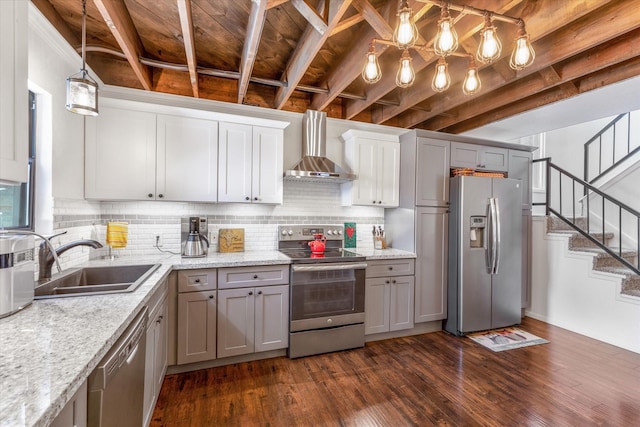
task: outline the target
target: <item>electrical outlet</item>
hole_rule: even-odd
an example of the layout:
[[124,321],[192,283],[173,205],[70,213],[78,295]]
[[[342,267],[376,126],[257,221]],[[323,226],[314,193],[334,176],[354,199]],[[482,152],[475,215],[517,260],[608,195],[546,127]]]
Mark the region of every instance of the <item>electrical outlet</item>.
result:
[[209,231],[209,235],[208,237],[210,242],[216,242],[217,240],[218,234],[218,230],[211,230]]
[[155,238],[156,245],[154,246],[161,247],[163,246],[163,240],[161,235],[156,235]]

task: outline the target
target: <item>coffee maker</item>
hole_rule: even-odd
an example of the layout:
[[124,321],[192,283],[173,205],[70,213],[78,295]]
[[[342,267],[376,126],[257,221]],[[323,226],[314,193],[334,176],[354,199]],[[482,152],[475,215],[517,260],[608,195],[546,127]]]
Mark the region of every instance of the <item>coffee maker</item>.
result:
[[208,232],[208,222],[206,217],[191,216],[182,218],[181,225],[181,237],[182,257],[188,258],[195,257],[203,257],[207,256],[209,246],[209,242],[207,238]]

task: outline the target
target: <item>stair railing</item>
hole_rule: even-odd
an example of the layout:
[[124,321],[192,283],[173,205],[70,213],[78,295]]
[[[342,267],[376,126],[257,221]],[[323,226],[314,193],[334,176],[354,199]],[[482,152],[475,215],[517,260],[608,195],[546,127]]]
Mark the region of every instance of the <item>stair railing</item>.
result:
[[[632,149],[631,146],[631,113],[623,113],[616,117],[588,141],[584,145],[584,181],[592,184],[603,176],[611,171],[618,165],[640,151],[640,145]],[[591,164],[592,154],[596,156],[597,169],[597,173],[592,179],[590,170]],[[603,165],[603,150],[606,150],[611,160],[611,164]],[[603,140],[607,139],[610,135],[610,144],[603,145]],[[621,151],[622,157],[616,159],[617,149]],[[626,118],[626,129],[624,126],[623,118]]]
[[[623,257],[622,239],[623,233],[623,212],[625,218],[631,218],[625,222],[628,224],[627,229],[635,227],[636,241],[636,251],[640,254],[640,213],[596,188],[592,185],[552,163],[549,157],[533,160],[534,163],[544,163],[546,180],[546,195],[545,202],[539,203],[533,203],[533,205],[544,205],[546,209],[546,215],[553,214],[636,274],[640,275],[640,269],[631,263]],[[601,230],[591,230],[592,215],[589,197],[586,201],[586,229],[581,228],[577,223],[576,206],[579,195],[587,191],[596,194],[602,198],[601,208],[602,212],[601,222],[602,222]],[[618,247],[616,252],[606,245],[606,201],[617,212],[618,222]],[[567,204],[566,191],[571,192],[571,212],[569,216],[564,214]],[[602,232],[601,239],[594,238],[591,232]],[[567,182],[570,186],[567,190]]]

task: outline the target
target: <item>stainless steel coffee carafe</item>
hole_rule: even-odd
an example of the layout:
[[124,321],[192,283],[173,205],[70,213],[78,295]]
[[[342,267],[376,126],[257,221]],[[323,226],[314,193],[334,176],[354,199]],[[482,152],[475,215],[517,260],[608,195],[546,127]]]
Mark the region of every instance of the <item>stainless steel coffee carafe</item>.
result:
[[207,254],[209,246],[209,242],[206,236],[208,232],[207,218],[202,217],[188,217],[182,219],[182,227],[181,231],[182,243],[182,257],[205,257]]

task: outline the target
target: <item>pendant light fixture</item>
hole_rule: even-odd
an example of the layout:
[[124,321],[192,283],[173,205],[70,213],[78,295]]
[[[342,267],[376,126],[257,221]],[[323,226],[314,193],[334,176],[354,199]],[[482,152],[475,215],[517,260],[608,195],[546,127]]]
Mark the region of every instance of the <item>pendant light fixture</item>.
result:
[[438,31],[434,40],[433,46],[435,54],[443,57],[447,56],[457,49],[458,45],[458,36],[453,26],[453,22],[450,16],[448,6],[445,5],[441,10],[441,18],[438,23]]
[[535,58],[535,52],[530,42],[529,37],[525,30],[525,26],[524,21],[520,20],[519,27],[514,49],[510,58],[510,67],[515,70],[521,70],[532,64]]
[[[497,35],[496,28],[493,24],[493,19],[519,26],[514,49],[510,58],[510,67],[516,70],[521,70],[532,64],[535,58],[535,53],[528,34],[525,30],[525,24],[522,19],[464,5],[458,5],[440,0],[420,0],[421,2],[434,4],[441,8],[436,35],[432,43],[425,45],[416,45],[419,36],[412,11],[406,0],[399,0],[398,21],[392,40],[372,39],[362,72],[363,79],[366,83],[373,84],[379,81],[382,75],[375,50],[376,43],[394,45],[403,51],[396,77],[397,87],[406,88],[413,84],[416,76],[408,49],[412,48],[431,52],[440,57],[437,61],[431,87],[435,92],[443,92],[451,86],[451,78],[448,71],[447,56],[466,57],[469,61],[461,89],[465,95],[472,95],[480,92],[481,84],[476,60],[488,64],[499,60],[502,53],[502,45]],[[469,52],[457,52],[459,45],[458,36],[454,28],[454,22],[467,16],[484,17],[484,26],[479,32],[481,40],[474,58]],[[455,21],[450,14],[450,9],[460,12]]]
[[488,64],[499,58],[501,54],[502,48],[501,42],[497,36],[496,29],[492,22],[491,14],[486,12],[484,16],[485,20],[484,27],[480,32],[482,38],[477,50],[476,57],[481,62]]
[[417,28],[412,18],[412,10],[408,5],[407,0],[402,0],[397,14],[398,18],[398,23],[393,34],[393,42],[398,48],[404,50],[415,45],[418,38],[418,33]]
[[80,71],[72,76],[68,77],[66,88],[67,89],[66,106],[67,110],[77,114],[94,116],[98,116],[98,84],[90,76],[86,68],[85,56],[86,44],[86,0],[82,0],[82,5],[82,67]]
[[363,68],[362,75],[365,82],[371,84],[378,82],[382,76],[381,70],[375,52],[375,43],[371,43],[370,46],[369,51],[367,54],[367,59]]
[[437,63],[435,69],[436,70],[432,81],[432,89],[437,92],[442,92],[446,90],[450,87],[451,83],[451,79],[448,70],[448,65],[444,58],[440,58]]
[[400,60],[399,68],[396,77],[396,84],[398,87],[405,88],[410,86],[414,83],[415,79],[415,73],[412,66],[412,59],[407,49],[404,51]]
[[478,71],[475,60],[470,54],[469,59],[469,65],[465,77],[462,88],[465,95],[472,95],[478,92],[481,88],[481,82],[479,76]]

